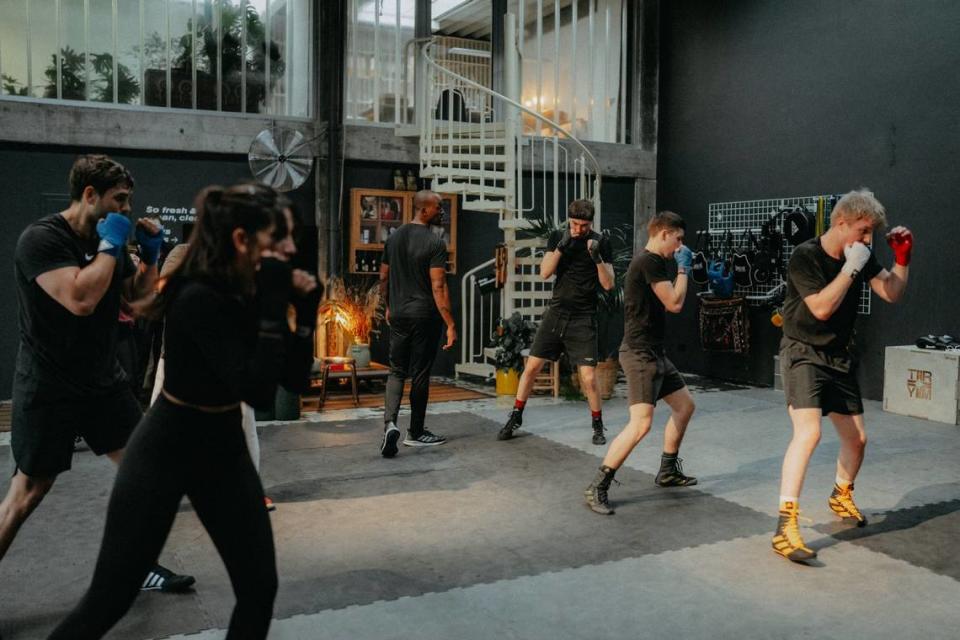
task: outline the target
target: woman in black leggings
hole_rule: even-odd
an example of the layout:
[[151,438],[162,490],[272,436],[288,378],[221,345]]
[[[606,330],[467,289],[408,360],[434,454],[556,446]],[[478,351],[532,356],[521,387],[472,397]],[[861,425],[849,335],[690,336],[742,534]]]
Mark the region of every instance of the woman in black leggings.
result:
[[[304,272],[290,269],[289,263],[271,256],[271,250],[290,234],[277,194],[265,186],[244,184],[224,189],[212,186],[198,196],[198,219],[182,264],[169,279],[151,311],[165,314],[166,372],[163,391],[130,438],[110,499],[104,536],[91,586],[79,604],[49,637],[54,638],[100,638],[128,611],[168,535],[183,496],[187,495],[225,564],[237,599],[226,638],[265,638],[271,620],[277,580],[272,532],[259,478],[248,453],[241,427],[240,401],[258,408],[271,407],[278,380],[306,379],[312,359],[312,335],[318,298],[317,280]],[[290,331],[286,313],[291,302],[297,312],[297,331]]]

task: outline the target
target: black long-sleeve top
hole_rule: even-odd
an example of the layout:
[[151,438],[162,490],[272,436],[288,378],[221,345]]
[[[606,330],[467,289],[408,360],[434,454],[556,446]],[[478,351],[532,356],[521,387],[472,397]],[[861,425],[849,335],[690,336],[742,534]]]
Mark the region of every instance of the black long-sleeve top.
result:
[[306,331],[291,333],[284,327],[279,331],[262,331],[256,304],[199,281],[189,281],[182,284],[167,309],[165,335],[165,374],[164,389],[178,399],[191,404],[208,406],[225,405],[241,401],[259,409],[267,409],[273,406],[277,382],[297,392],[307,387],[310,367],[312,363],[312,334]]

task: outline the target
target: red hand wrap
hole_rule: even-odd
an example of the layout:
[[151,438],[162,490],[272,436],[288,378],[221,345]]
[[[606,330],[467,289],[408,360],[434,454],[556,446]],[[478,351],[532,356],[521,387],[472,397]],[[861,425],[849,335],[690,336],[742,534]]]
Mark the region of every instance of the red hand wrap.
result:
[[891,233],[887,235],[887,241],[894,253],[895,257],[895,262],[899,265],[906,266],[910,263],[913,241],[912,233],[908,231],[906,232]]

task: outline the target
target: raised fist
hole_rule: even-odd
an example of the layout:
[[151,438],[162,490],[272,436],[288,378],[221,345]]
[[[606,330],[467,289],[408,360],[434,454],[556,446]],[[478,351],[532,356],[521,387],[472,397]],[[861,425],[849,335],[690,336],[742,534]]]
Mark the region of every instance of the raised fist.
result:
[[870,257],[871,253],[870,248],[866,245],[860,242],[856,242],[844,248],[844,254],[846,261],[841,270],[852,278],[857,276]]
[[683,268],[685,271],[689,272],[692,266],[693,254],[692,250],[685,245],[681,245],[674,253],[675,260],[679,268]]
[[912,232],[904,226],[896,226],[886,236],[887,243],[894,252],[896,265],[906,266],[910,263],[913,241]]
[[158,222],[144,218],[137,221],[135,236],[140,249],[140,255],[143,261],[147,266],[151,266],[157,262],[161,248],[163,244],[163,228]]
[[101,240],[98,248],[98,252],[106,253],[116,258],[124,247],[128,238],[131,226],[131,222],[124,214],[109,212],[106,217],[98,221],[96,229]]
[[561,253],[565,253],[572,245],[575,239],[573,237],[570,232],[569,227],[567,227],[564,231],[557,245],[556,250],[560,251]]
[[590,256],[594,263],[599,264],[603,263],[603,259],[600,253],[600,242],[596,239],[592,238],[587,240],[587,249]]

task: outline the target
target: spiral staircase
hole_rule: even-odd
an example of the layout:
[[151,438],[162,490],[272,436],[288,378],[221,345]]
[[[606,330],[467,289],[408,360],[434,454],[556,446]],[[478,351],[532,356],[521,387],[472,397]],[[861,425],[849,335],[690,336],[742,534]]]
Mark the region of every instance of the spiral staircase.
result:
[[568,133],[561,125],[520,103],[520,64],[515,17],[508,15],[505,21],[505,94],[498,93],[443,65],[442,38],[429,38],[418,41],[418,77],[426,80],[418,84],[417,104],[434,108],[417,110],[421,177],[431,180],[433,191],[462,195],[462,210],[484,212],[496,215],[502,232],[505,257],[505,277],[502,288],[492,288],[481,275],[493,273],[495,258],[470,268],[462,277],[461,298],[461,357],[456,373],[488,377],[494,375],[493,350],[486,346],[498,319],[516,313],[538,322],[552,295],[552,283],[539,277],[539,262],[546,242],[543,236],[532,231],[564,221],[567,204],[575,198],[591,199],[596,211],[594,227],[600,227],[600,197],[601,177],[597,161],[583,143]]

